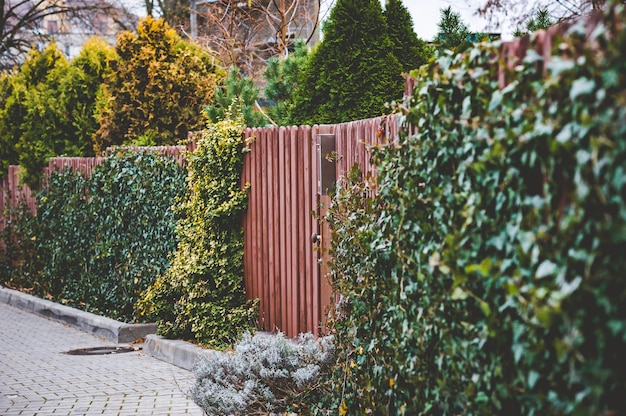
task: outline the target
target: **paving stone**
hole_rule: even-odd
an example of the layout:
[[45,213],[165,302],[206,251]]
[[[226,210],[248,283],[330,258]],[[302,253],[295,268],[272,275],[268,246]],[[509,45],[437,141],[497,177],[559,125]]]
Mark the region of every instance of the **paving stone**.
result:
[[159,360],[139,351],[109,355],[78,356],[64,354],[69,350],[83,348],[111,346],[111,341],[0,302],[0,416],[30,415],[160,415],[203,415],[202,410],[186,395],[193,380],[193,373]]

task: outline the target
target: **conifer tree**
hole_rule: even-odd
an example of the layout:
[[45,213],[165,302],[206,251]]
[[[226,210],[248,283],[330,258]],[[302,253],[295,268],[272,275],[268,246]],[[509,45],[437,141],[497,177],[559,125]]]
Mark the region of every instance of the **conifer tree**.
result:
[[255,104],[259,95],[259,89],[254,85],[254,81],[250,78],[243,76],[239,71],[237,67],[233,66],[229,69],[228,75],[224,84],[215,90],[215,102],[208,106],[205,110],[206,115],[211,122],[216,123],[225,119],[233,107],[242,114],[246,127],[259,127],[268,124],[263,115],[255,110]]
[[413,22],[410,14],[408,10],[403,4],[401,0],[387,0],[384,13],[388,28],[388,32],[393,48],[393,53],[399,61],[404,72],[408,72],[413,69],[415,69],[426,63],[432,54],[431,50],[423,40],[418,37],[413,28]]
[[302,77],[302,71],[306,64],[309,56],[307,47],[304,41],[296,41],[294,52],[284,58],[273,57],[268,60],[268,65],[265,71],[264,76],[266,83],[264,91],[265,97],[273,104],[268,108],[267,112],[271,119],[278,125],[288,125],[292,123],[293,118],[292,116],[294,104],[294,94]]
[[438,32],[434,41],[439,45],[438,50],[445,49],[454,50],[469,42],[469,38],[471,33],[468,27],[462,19],[460,13],[453,11],[450,6],[440,10],[440,20],[438,24]]
[[338,0],[323,28],[324,38],[313,51],[304,72],[303,81],[300,85],[295,100],[294,121],[302,124],[335,123],[379,116],[385,111],[385,103],[401,98],[403,89],[402,68],[398,60],[393,54],[391,41],[387,33],[387,27],[379,0]]
[[215,65],[214,57],[194,44],[185,41],[163,20],[146,17],[138,24],[137,33],[123,32],[117,36],[116,50],[119,57],[111,63],[114,73],[107,82],[100,109],[100,127],[94,138],[95,152],[102,152],[110,145],[133,144],[138,139],[143,144],[168,145],[186,139],[188,132],[201,129],[205,122],[201,109],[213,102],[215,88],[225,74]]

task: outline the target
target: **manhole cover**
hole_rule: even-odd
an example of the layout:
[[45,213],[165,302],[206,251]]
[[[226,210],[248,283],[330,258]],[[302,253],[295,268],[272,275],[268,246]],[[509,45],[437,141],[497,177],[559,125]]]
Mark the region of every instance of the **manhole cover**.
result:
[[115,354],[131,352],[137,351],[141,348],[137,347],[131,347],[109,346],[100,347],[86,348],[72,350],[65,352],[65,354],[72,355],[98,355]]

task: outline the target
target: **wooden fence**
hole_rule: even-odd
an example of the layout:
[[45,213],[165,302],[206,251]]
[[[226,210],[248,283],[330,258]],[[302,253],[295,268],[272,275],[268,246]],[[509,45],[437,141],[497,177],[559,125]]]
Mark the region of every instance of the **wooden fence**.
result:
[[[318,135],[334,135],[335,152],[332,156],[336,178],[343,176],[356,162],[366,171],[372,170],[366,146],[385,143],[398,132],[398,120],[396,115],[333,125],[247,129],[246,138],[252,138],[251,151],[246,156],[242,181],[250,184],[249,205],[244,221],[245,248],[244,261],[247,296],[260,299],[260,327],[269,330],[278,329],[291,336],[307,330],[318,334],[331,299],[330,287],[325,278],[330,237],[321,220],[330,201],[329,197],[319,193],[320,158],[326,159],[318,145]],[[313,243],[312,234],[321,235],[321,244]]]

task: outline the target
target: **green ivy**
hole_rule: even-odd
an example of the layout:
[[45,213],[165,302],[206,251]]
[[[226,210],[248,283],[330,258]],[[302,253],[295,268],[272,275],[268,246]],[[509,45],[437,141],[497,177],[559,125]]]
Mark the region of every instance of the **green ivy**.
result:
[[228,117],[218,123],[209,124],[198,141],[196,150],[187,155],[187,183],[189,191],[174,208],[177,219],[176,233],[179,241],[169,269],[157,279],[144,295],[139,306],[144,316],[157,319],[159,333],[164,336],[191,339],[203,345],[221,349],[236,342],[244,332],[253,330],[257,312],[256,301],[246,301],[243,277],[243,240],[242,217],[247,205],[247,189],[241,189],[241,175],[245,148],[243,138],[243,121],[233,121]]
[[583,23],[574,24],[563,39],[555,39],[553,55],[547,63],[530,49],[523,63],[509,72],[510,85],[500,90],[497,83],[498,45],[481,45],[459,55],[443,54],[433,65],[421,71],[405,121],[419,130],[414,136],[404,130],[399,145],[373,151],[378,170],[377,195],[371,198],[364,183],[354,179],[340,186],[328,219],[334,232],[332,282],[342,299],[335,324],[339,356],[336,373],[327,382],[329,406],[344,414],[509,414],[513,415],[620,414],[625,412],[626,371],[620,356],[626,347],[626,282],[623,278],[626,247],[626,78],[626,36],[624,5],[608,6],[605,19],[589,36]]
[[37,243],[30,253],[24,253],[23,261],[32,264],[36,261],[38,272],[31,286],[34,293],[76,307],[124,321],[136,321],[134,306],[140,295],[169,265],[169,254],[175,250],[174,215],[170,208],[175,198],[183,193],[185,173],[173,159],[146,152],[121,152],[112,154],[87,177],[69,169],[54,173],[50,176],[48,185],[38,197],[36,232],[31,239]]
[[36,253],[37,242],[38,222],[28,206],[20,200],[17,207],[8,206],[0,207],[3,209],[4,227],[0,233],[0,285],[21,290],[32,291],[39,281],[38,277],[40,269],[39,259]]

